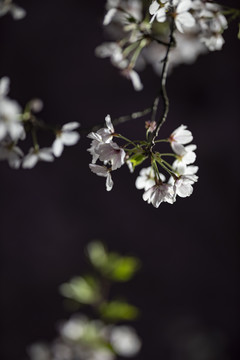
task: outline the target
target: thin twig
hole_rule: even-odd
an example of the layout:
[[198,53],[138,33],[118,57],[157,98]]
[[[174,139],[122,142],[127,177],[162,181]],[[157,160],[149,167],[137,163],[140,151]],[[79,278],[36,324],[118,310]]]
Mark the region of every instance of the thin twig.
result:
[[[128,121],[142,117],[148,114],[152,111],[152,107],[148,108],[147,108],[141,111],[135,112],[129,115],[122,116],[117,118],[112,121],[113,125],[116,126],[122,123],[124,123]],[[92,126],[94,127],[88,128],[81,128],[79,131],[80,134],[85,135],[91,132],[91,131],[95,132],[106,125],[103,123],[99,124]]]
[[167,49],[165,57],[163,61],[163,66],[161,79],[161,83],[160,94],[156,98],[153,105],[152,120],[153,122],[155,119],[158,108],[160,97],[163,99],[163,104],[164,108],[163,115],[160,119],[157,124],[156,130],[152,133],[149,139],[150,147],[152,148],[155,143],[155,140],[158,135],[160,129],[163,124],[166,120],[168,114],[169,108],[169,101],[166,89],[167,70],[169,57],[170,50],[172,46],[175,42],[173,35],[175,27],[174,20],[173,18],[172,21],[170,31],[170,38]]

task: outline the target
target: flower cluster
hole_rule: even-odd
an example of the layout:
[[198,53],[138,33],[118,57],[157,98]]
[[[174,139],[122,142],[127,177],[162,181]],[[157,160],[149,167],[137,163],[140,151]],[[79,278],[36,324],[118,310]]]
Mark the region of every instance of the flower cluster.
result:
[[[149,203],[152,203],[154,207],[158,207],[163,202],[167,202],[173,204],[176,200],[177,195],[181,197],[187,197],[191,195],[193,191],[192,184],[198,180],[197,173],[199,167],[191,165],[196,161],[196,145],[190,143],[193,138],[192,134],[185,125],[181,125],[171,134],[169,138],[156,141],[157,142],[168,142],[171,146],[173,153],[164,153],[154,152],[152,148],[152,143],[147,141],[132,141],[119,134],[116,134],[109,115],[105,117],[106,127],[100,129],[96,132],[92,132],[87,136],[92,139],[91,146],[88,150],[92,156],[92,162],[89,166],[92,172],[99,176],[106,177],[106,188],[109,192],[113,186],[113,182],[111,176],[111,172],[119,168],[126,162],[129,167],[131,173],[135,168],[148,158],[151,162],[151,166],[140,171],[140,175],[136,181],[136,185],[137,189],[144,189],[143,199]],[[118,137],[126,141],[126,144],[122,147],[111,140],[114,136]],[[158,166],[161,166],[164,171],[170,176],[167,184],[165,175],[159,172]],[[151,129],[151,122],[146,122],[147,134],[154,131],[155,126]],[[175,161],[171,164],[166,161],[166,157],[173,157]],[[97,160],[103,161],[104,165],[96,165]]]
[[169,63],[170,69],[174,66],[183,63],[193,63],[199,55],[209,51],[221,50],[224,41],[222,34],[227,27],[227,19],[222,13],[220,5],[204,0],[154,0],[150,5],[147,12],[142,0],[124,1],[126,0],[108,0],[106,6],[107,12],[104,18],[103,24],[107,27],[112,37],[117,38],[116,42],[106,42],[96,48],[95,53],[98,57],[104,58],[109,57],[112,64],[119,69],[121,74],[132,81],[133,86],[136,91],[143,90],[143,85],[137,71],[142,69],[147,63],[151,64],[157,73],[161,73],[162,67],[162,60],[165,55],[165,49],[168,44],[169,31],[174,21],[174,35],[175,43],[172,48]]
[[84,315],[76,314],[66,322],[63,322],[59,327],[59,337],[50,344],[42,343],[37,343],[30,346],[28,352],[31,360],[56,360],[60,359],[69,360],[114,360],[117,355],[125,357],[131,357],[137,354],[141,347],[141,342],[135,331],[132,327],[123,325],[106,325],[100,320],[90,320]]
[[[54,156],[59,157],[63,151],[64,145],[73,145],[77,143],[80,137],[79,133],[75,130],[79,127],[79,123],[75,122],[66,124],[60,129],[58,128],[54,129],[46,126],[36,118],[35,113],[41,111],[43,104],[38,98],[29,102],[23,112],[21,107],[16,101],[11,99],[7,96],[9,91],[9,78],[3,77],[0,81],[0,160],[7,160],[11,168],[17,169],[22,165],[23,168],[33,168],[39,160],[50,162],[54,161]],[[51,147],[45,148],[40,148],[37,139],[37,130],[42,129],[53,131],[56,137]],[[31,133],[33,142],[33,146],[29,151],[25,156],[23,151],[19,146],[19,142],[26,139],[28,133]]]
[[[116,136],[111,120],[110,116],[108,114],[105,119],[106,127],[100,129],[96,132],[92,132],[87,136],[92,139],[91,147],[88,150],[92,156],[92,163],[88,166],[90,166],[91,171],[99,176],[106,177],[106,186],[107,192],[111,190],[113,186],[113,182],[111,176],[111,172],[121,167],[125,163],[126,154],[123,148],[119,147],[119,145],[112,141],[113,136]],[[102,161],[105,165],[97,165],[96,162],[98,160]]]
[[26,11],[21,7],[12,2],[12,0],[0,0],[0,17],[5,15],[9,12],[12,16],[14,20],[19,20],[25,17],[26,15]]
[[[152,203],[157,209],[162,202],[166,202],[173,204],[176,200],[177,195],[184,198],[190,196],[194,190],[192,186],[199,178],[195,175],[198,170],[197,166],[189,165],[194,163],[196,159],[195,151],[197,146],[192,144],[185,146],[184,145],[189,143],[193,140],[192,133],[183,125],[182,125],[174,131],[167,140],[170,144],[174,154],[170,153],[162,154],[156,154],[152,162],[152,166],[141,170],[139,176],[136,181],[136,185],[137,189],[144,189],[143,199],[149,203]],[[163,169],[165,169],[170,176],[168,182],[165,182],[166,177],[158,171],[157,163],[161,165]],[[165,156],[173,156],[175,159],[171,165],[165,160]]]

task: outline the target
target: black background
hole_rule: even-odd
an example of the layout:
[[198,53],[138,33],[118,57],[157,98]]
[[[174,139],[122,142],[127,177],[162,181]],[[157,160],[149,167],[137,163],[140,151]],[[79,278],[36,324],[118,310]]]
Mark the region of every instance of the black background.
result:
[[[84,245],[96,237],[104,240],[110,249],[139,256],[144,264],[136,279],[121,289],[131,301],[141,308],[142,316],[135,325],[143,340],[143,349],[137,359],[194,360],[228,360],[239,359],[239,245],[238,201],[239,191],[239,43],[237,39],[237,24],[233,23],[226,33],[223,51],[201,56],[193,66],[182,65],[175,69],[167,81],[170,100],[170,111],[168,119],[161,132],[164,138],[180,125],[185,123],[193,133],[198,149],[199,182],[195,186],[193,195],[187,199],[179,199],[174,205],[164,204],[156,209],[142,201],[142,193],[134,185],[136,174],[131,175],[125,167],[114,173],[114,188],[109,194],[105,190],[104,180],[89,172],[90,155],[86,151],[90,142],[83,137],[77,146],[66,148],[62,156],[52,164],[40,163],[32,170],[11,170],[6,163],[1,163],[1,184],[0,188],[1,210],[1,321],[3,333],[1,337],[1,360],[20,360],[26,357],[25,346],[41,339],[51,340],[56,334],[55,323],[60,319],[67,318],[70,314],[63,308],[62,299],[58,292],[58,285],[87,269],[83,251]],[[141,93],[134,92],[130,83],[119,75],[109,62],[94,57],[94,48],[106,39],[101,26],[105,1],[54,0],[50,1],[18,1],[27,11],[27,18],[18,22],[7,16],[0,19],[0,76],[9,76],[11,80],[10,97],[18,100],[22,106],[34,96],[44,100],[43,120],[52,124],[79,121],[84,128],[102,122],[108,112],[114,118],[149,106],[159,87],[159,79],[150,68],[140,74],[145,87]],[[134,138],[144,137],[144,122],[136,120],[119,127],[119,131]],[[50,146],[54,138],[43,136],[42,144]]]

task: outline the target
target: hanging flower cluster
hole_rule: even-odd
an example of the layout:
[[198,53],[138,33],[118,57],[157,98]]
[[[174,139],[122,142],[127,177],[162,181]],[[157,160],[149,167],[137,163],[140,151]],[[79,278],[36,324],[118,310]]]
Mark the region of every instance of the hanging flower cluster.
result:
[[[106,187],[107,191],[111,190],[113,186],[111,172],[120,168],[123,164],[127,164],[131,172],[146,159],[150,160],[151,166],[140,171],[140,175],[136,181],[136,185],[137,189],[144,189],[143,199],[157,208],[163,202],[167,202],[173,204],[176,200],[177,195],[181,197],[187,197],[191,195],[193,191],[192,185],[198,180],[197,173],[199,167],[191,165],[196,161],[196,145],[192,144],[183,146],[191,142],[193,138],[192,133],[188,130],[186,126],[182,125],[173,132],[168,139],[155,140],[155,144],[162,142],[168,142],[174,152],[168,153],[161,153],[153,151],[153,145],[151,141],[132,141],[115,132],[109,114],[105,119],[106,123],[106,127],[100,129],[96,132],[91,132],[88,136],[92,141],[91,146],[88,150],[92,156],[92,163],[89,165],[92,172],[99,176],[106,177]],[[155,127],[151,122],[146,123],[147,131],[147,138],[154,131]],[[114,136],[126,142],[123,146],[120,146],[112,140]],[[166,176],[159,171],[159,167],[166,172],[170,177],[166,183]],[[174,162],[171,164],[165,159],[170,158],[174,158]],[[103,165],[96,165],[97,160],[102,161]]]
[[[9,91],[10,78],[4,77],[0,81],[0,160],[7,160],[10,167],[17,169],[21,166],[24,168],[32,168],[36,165],[38,161],[44,161],[51,162],[54,160],[54,156],[59,157],[62,153],[64,146],[75,145],[78,141],[80,137],[79,133],[75,130],[79,128],[79,123],[75,122],[66,124],[61,128],[48,126],[41,121],[37,119],[35,114],[41,111],[43,105],[40,99],[35,99],[29,102],[23,112],[21,107],[16,101],[11,99],[7,96]],[[37,132],[42,129],[52,132],[56,137],[51,147],[45,148],[40,148],[38,143]],[[25,155],[19,144],[22,141],[26,139],[28,134],[32,137],[33,147],[30,148],[29,152]]]
[[162,68],[162,61],[168,41],[169,33],[173,21],[175,29],[174,33],[175,41],[172,45],[172,49],[169,61],[170,68],[181,63],[191,63],[195,61],[199,54],[222,49],[224,42],[222,35],[228,24],[225,16],[223,15],[221,6],[210,1],[200,0],[154,0],[148,8],[142,0],[135,0],[131,1],[121,0],[114,1],[108,0],[106,5],[107,11],[103,22],[104,26],[108,25],[108,30],[112,37],[117,38],[116,42],[106,42],[96,48],[95,52],[97,56],[104,58],[109,57],[112,64],[119,69],[121,74],[132,81],[134,89],[138,91],[144,88],[137,71],[142,69],[149,62],[157,72],[161,74]]

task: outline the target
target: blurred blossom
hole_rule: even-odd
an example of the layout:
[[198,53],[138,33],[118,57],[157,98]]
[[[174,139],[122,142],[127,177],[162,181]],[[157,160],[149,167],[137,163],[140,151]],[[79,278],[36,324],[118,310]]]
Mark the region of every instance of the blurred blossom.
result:
[[80,138],[79,132],[75,131],[81,125],[77,122],[71,122],[63,125],[61,129],[56,133],[56,138],[53,143],[52,148],[53,153],[56,157],[60,157],[63,151],[64,147],[64,146],[68,146],[75,145],[78,141]]
[[110,341],[114,349],[118,355],[126,357],[131,357],[137,354],[139,351],[141,347],[141,342],[135,331],[132,327],[126,326],[117,326],[112,329],[110,336]]
[[116,354],[127,357],[134,356],[140,349],[141,343],[135,331],[131,327],[125,326],[106,326],[101,320],[89,320],[86,316],[78,314],[80,315],[75,315],[67,321],[62,323],[59,327],[59,337],[50,344],[33,344],[27,349],[31,360],[113,360],[116,358]]
[[14,20],[19,20],[25,17],[26,15],[26,11],[21,7],[12,2],[12,0],[0,0],[0,16],[3,16],[9,13],[11,14]]
[[52,149],[50,148],[44,148],[40,149],[36,148],[32,148],[28,151],[30,152],[24,157],[22,164],[22,167],[27,169],[31,169],[32,168],[40,161],[52,162],[54,159],[54,157],[52,153]]
[[20,116],[21,112],[21,108],[19,104],[15,101],[8,98],[7,96],[9,89],[9,82],[10,84],[9,78],[3,77],[0,81],[0,141],[5,139],[8,135],[14,142],[25,137],[25,133],[23,125],[22,125]]

